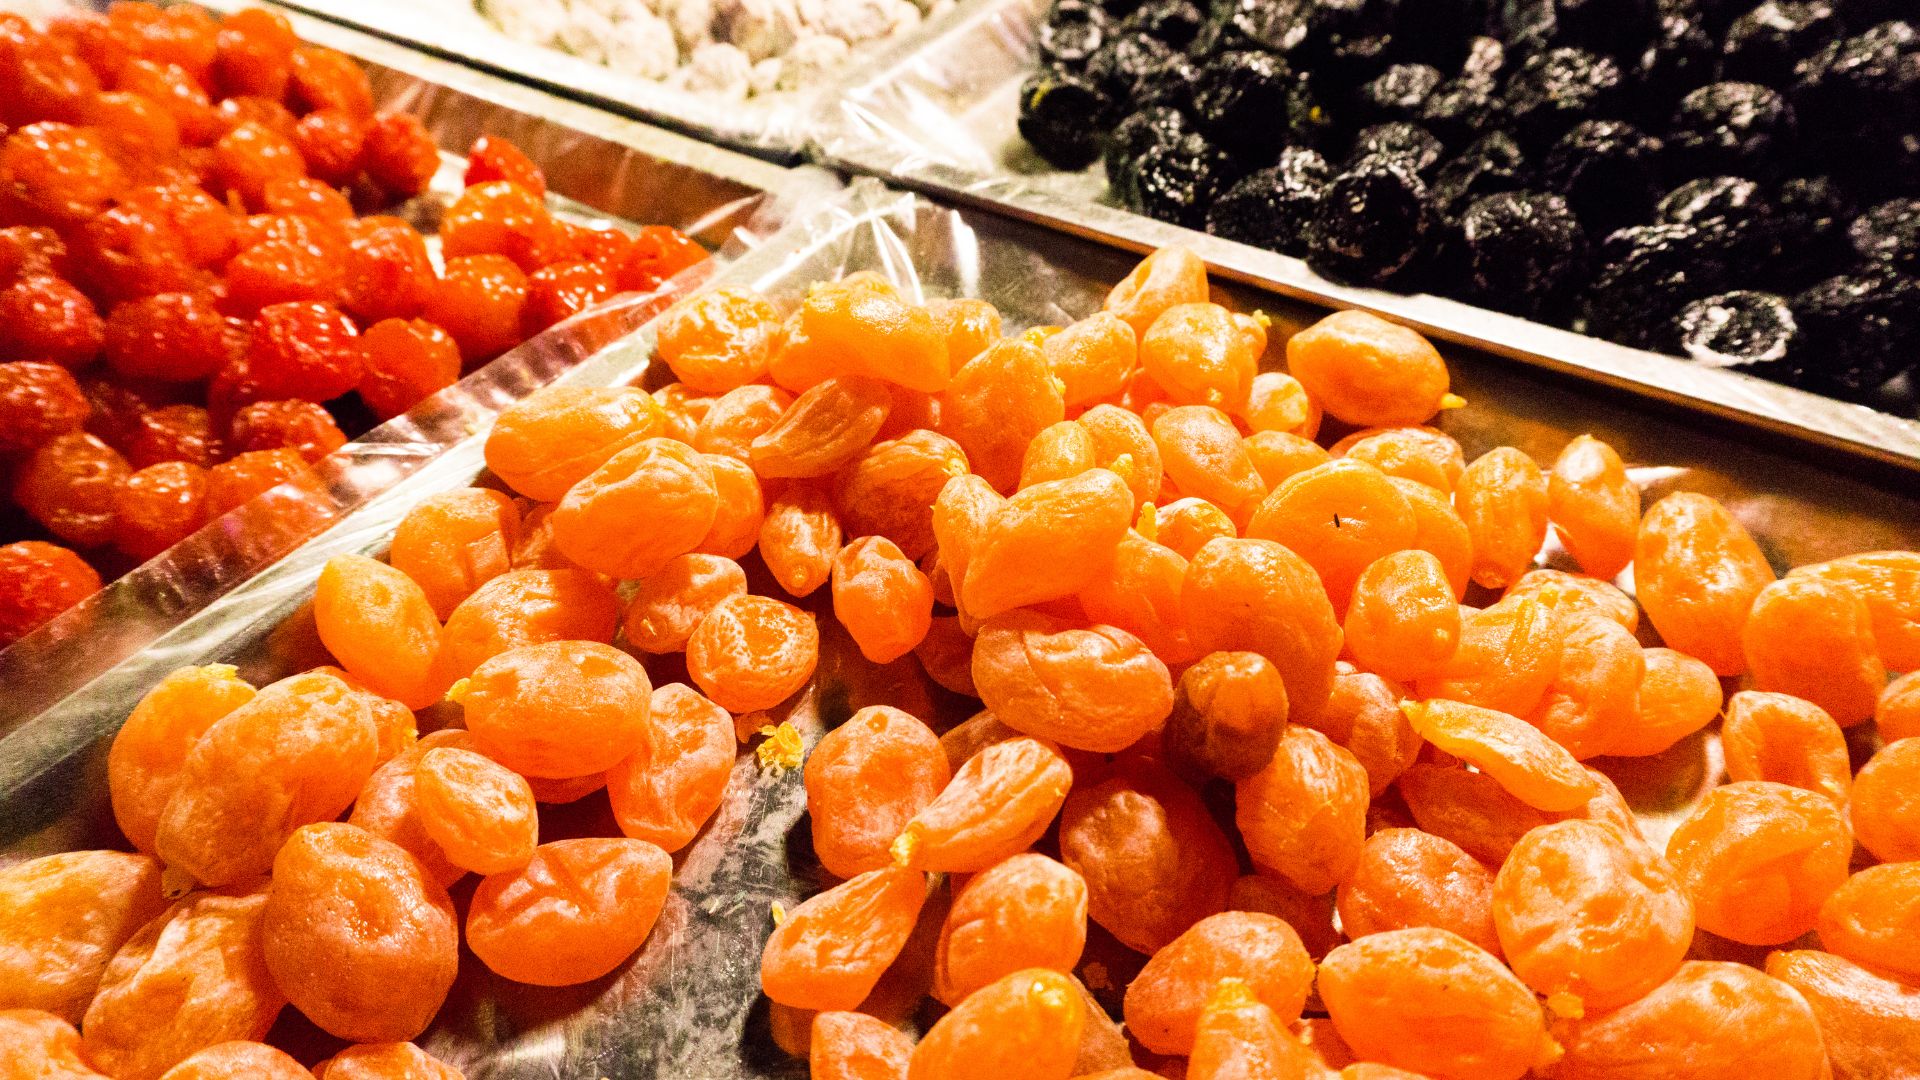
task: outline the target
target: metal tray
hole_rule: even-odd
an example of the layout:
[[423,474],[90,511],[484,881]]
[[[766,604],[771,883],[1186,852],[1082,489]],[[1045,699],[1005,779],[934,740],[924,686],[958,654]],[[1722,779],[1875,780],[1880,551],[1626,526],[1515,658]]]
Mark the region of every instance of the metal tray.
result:
[[[743,101],[727,101],[630,75],[559,50],[513,39],[492,26],[475,8],[473,0],[287,0],[302,10],[423,49],[551,89],[618,113],[641,118],[782,163],[798,162],[806,144],[806,125],[832,84],[755,96]],[[861,63],[872,55],[873,48],[858,49],[850,62]]]
[[[773,902],[791,903],[824,884],[802,820],[804,794],[795,771],[769,772],[743,751],[720,812],[677,861],[675,885],[651,941],[628,965],[601,980],[576,988],[538,990],[497,980],[468,955],[448,1004],[422,1042],[478,1080],[502,1077],[716,1080],[803,1077],[806,1066],[776,1050],[756,978]],[[228,661],[254,681],[270,680],[327,660],[314,631],[308,599],[322,563],[339,552],[380,553],[405,510],[424,493],[485,480],[479,434],[473,434],[246,585],[0,741],[0,862],[62,849],[117,844],[102,780],[105,743],[142,692],[178,665]],[[1472,455],[1508,443],[1548,461],[1572,435],[1590,431],[1618,446],[1649,501],[1678,488],[1711,493],[1726,502],[1780,567],[1873,548],[1920,546],[1920,501],[1809,463],[1626,402],[1590,398],[1579,381],[1459,349],[1448,355],[1456,387],[1470,402],[1440,421]],[[791,302],[811,283],[857,270],[877,270],[916,296],[979,296],[998,305],[1010,331],[1090,314],[1134,260],[1124,252],[991,214],[947,208],[865,181],[722,271],[710,284],[752,287]],[[882,667],[867,663],[830,618],[822,618],[822,659],[813,685],[768,721],[791,720],[809,745],[857,707],[894,704],[943,727],[968,715],[968,702],[931,686],[911,658]],[[1715,741],[1702,734],[1655,758],[1600,763],[1615,777],[1657,843],[1721,770]],[[659,383],[665,375],[649,366],[651,333],[645,329],[559,377],[578,384]],[[1240,286],[1226,285],[1223,301],[1273,314],[1275,342],[1317,315],[1313,307]],[[603,795],[542,812],[544,838],[613,830]],[[334,1046],[289,1011],[273,1038],[310,1062]],[[647,658],[656,684],[685,678],[674,659]],[[756,560],[748,560],[756,589],[770,589]]]
[[[318,465],[312,475],[212,524],[0,654],[0,735],[141,648],[363,502],[416,470],[430,469],[439,454],[483,424],[498,410],[643,323],[671,295],[712,272],[711,259],[651,295],[618,301],[520,345],[408,414],[367,432]],[[290,16],[302,38],[350,53],[366,64],[379,107],[414,112],[441,144],[444,163],[429,192],[395,209],[430,234],[444,206],[460,192],[465,150],[483,132],[508,136],[545,170],[556,214],[578,223],[662,223],[683,229],[727,258],[758,243],[787,219],[795,206],[841,186],[821,169],[790,170],[619,117],[297,13]],[[220,0],[214,5],[227,11],[249,4]]]
[[1036,156],[1016,131],[1018,85],[1033,69],[1035,36],[1048,0],[983,0],[921,26],[851,78],[814,126],[817,153],[824,162],[1137,251],[1179,243],[1198,252],[1216,273],[1330,307],[1360,307],[1418,328],[1430,335],[1672,404],[1721,416],[1742,426],[1920,471],[1920,422],[1728,371],[1712,369],[1428,294],[1407,295],[1334,284],[1313,273],[1303,261],[1137,215],[1107,202],[1104,176],[1097,164],[1084,172],[1063,173]]

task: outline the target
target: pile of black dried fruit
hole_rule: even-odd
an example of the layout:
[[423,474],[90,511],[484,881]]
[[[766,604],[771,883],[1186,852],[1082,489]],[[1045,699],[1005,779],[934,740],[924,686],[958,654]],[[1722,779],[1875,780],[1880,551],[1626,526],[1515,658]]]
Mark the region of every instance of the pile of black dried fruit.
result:
[[1323,276],[1349,284],[1439,291],[1504,311],[1858,400],[1885,401],[1885,385],[1919,384],[1920,328],[1920,0],[1210,0],[1055,0],[1039,33],[1039,68],[1020,94],[1020,129],[1036,152],[1063,169],[1102,162],[1114,201],[1140,212],[1304,259]]

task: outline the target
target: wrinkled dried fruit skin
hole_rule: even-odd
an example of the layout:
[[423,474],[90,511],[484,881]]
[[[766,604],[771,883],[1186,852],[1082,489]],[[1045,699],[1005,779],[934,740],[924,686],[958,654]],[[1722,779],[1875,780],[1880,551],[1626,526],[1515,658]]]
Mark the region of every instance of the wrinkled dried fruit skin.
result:
[[1607,753],[1625,756],[1642,756],[1660,753],[1681,739],[1707,726],[1719,714],[1723,692],[1717,676],[1706,663],[1671,649],[1657,648],[1643,650],[1644,673],[1640,689],[1640,713],[1634,724],[1616,733]]
[[1248,539],[1216,539],[1206,544],[1190,561],[1183,592],[1192,644],[1202,652],[1250,651],[1262,654],[1278,669],[1286,685],[1291,715],[1306,722],[1326,704],[1343,635],[1314,568],[1279,543]]
[[1496,710],[1438,699],[1403,706],[1415,731],[1436,748],[1473,764],[1521,801],[1548,812],[1568,811],[1585,804],[1596,792],[1596,784],[1569,752],[1520,719]]
[[746,576],[736,561],[722,556],[694,553],[673,559],[658,572],[638,582],[623,619],[628,642],[648,653],[670,653],[684,650],[688,639],[708,612],[724,598],[747,592]]
[[828,1011],[815,1014],[812,1023],[809,1057],[809,1073],[816,1080],[905,1080],[913,1050],[913,1041],[907,1034],[882,1021],[858,1012]]
[[1313,729],[1290,725],[1271,761],[1261,771],[1235,785],[1235,818],[1255,864],[1279,875],[1302,890],[1315,895],[1328,892],[1351,874],[1364,844],[1369,781],[1365,770],[1353,755]]
[[1559,622],[1559,649],[1554,675],[1537,707],[1525,718],[1581,761],[1608,752],[1640,721],[1640,689],[1646,674],[1645,653],[1631,632],[1610,619],[1577,611],[1561,611]]
[[1416,481],[1450,497],[1466,467],[1463,450],[1455,439],[1436,428],[1419,426],[1360,429],[1336,442],[1331,449],[1332,456],[1348,458],[1371,465],[1387,475]]
[[664,903],[671,878],[671,859],[655,845],[632,839],[592,837],[543,843],[525,868],[484,878],[474,895],[466,923],[467,944],[490,970],[508,979],[537,986],[565,986],[590,981],[616,968],[645,943]]
[[8,1049],[8,1056],[0,1061],[9,1080],[95,1080],[103,1075],[90,1068],[82,1057],[80,1037],[70,1023],[50,1013],[28,1009],[0,1009],[0,1045]]
[[908,713],[886,706],[872,706],[862,709],[821,739],[809,754],[803,771],[815,851],[828,872],[846,879],[891,863],[890,847],[905,825],[941,792],[952,776],[941,742],[925,724]]
[[1255,652],[1213,652],[1197,661],[1181,674],[1163,736],[1163,744],[1175,759],[1204,773],[1232,780],[1252,775],[1272,759],[1289,719],[1285,682],[1268,659]]
[[1875,856],[1885,862],[1920,861],[1920,739],[1908,738],[1887,743],[1855,776],[1849,815],[1857,841]]
[[1838,808],[1827,797],[1776,783],[1751,781],[1728,784],[1711,790],[1670,836],[1665,854],[1694,901],[1698,928],[1747,944],[1766,945],[1787,942],[1813,928],[1821,904],[1845,881],[1852,842]]
[[1603,822],[1569,820],[1533,829],[1513,848],[1494,881],[1493,914],[1505,958],[1519,976],[1543,996],[1574,994],[1589,1012],[1621,1006],[1645,994],[1678,969],[1694,936],[1692,903],[1661,855]]
[[520,515],[506,494],[482,488],[468,488],[434,494],[416,504],[396,528],[389,556],[390,564],[422,585],[437,617],[444,619],[484,583],[511,569],[511,554],[519,542]]
[[1165,247],[1152,252],[1109,292],[1103,303],[1103,310],[1125,322],[1138,334],[1145,334],[1162,313],[1177,304],[1203,302],[1209,297],[1205,263],[1192,251],[1179,247]]
[[973,992],[1015,971],[1037,967],[1069,974],[1078,963],[1085,943],[1089,889],[1076,871],[1042,855],[1023,852],[971,878],[955,896],[939,936],[933,991],[938,1000],[954,1006]]
[[449,685],[470,675],[483,663],[516,647],[570,640],[611,642],[619,617],[618,601],[610,584],[593,573],[575,568],[515,569],[485,583],[453,610],[446,623],[437,679]]
[[1339,887],[1337,905],[1347,937],[1357,940],[1370,934],[1416,927],[1430,927],[1447,930],[1498,956],[1500,945],[1493,922],[1494,875],[1455,844],[1418,829],[1381,829],[1369,836],[1353,875]]
[[661,432],[664,423],[661,411],[644,391],[629,387],[604,388],[559,386],[542,389],[500,415],[489,434],[484,453],[489,468],[520,495],[544,501],[559,500],[572,487],[620,452]]
[[1852,778],[1845,736],[1829,714],[1814,703],[1786,694],[1752,690],[1737,693],[1727,700],[1721,734],[1728,775],[1731,781],[1772,781],[1822,794],[1843,805],[1847,800]]
[[455,866],[481,874],[500,872],[524,866],[538,844],[537,809],[533,792],[525,779],[476,752],[458,747],[432,748],[416,763],[416,792],[421,820],[429,837]]
[[1868,604],[1876,647],[1888,669],[1896,671],[1920,670],[1920,554],[1908,551],[1882,551],[1853,555],[1823,563],[1795,568],[1791,574],[1815,576],[1848,587]]
[[1416,550],[1400,550],[1381,556],[1359,575],[1342,625],[1347,652],[1363,667],[1389,679],[1408,681],[1436,670],[1450,659],[1458,646],[1462,616],[1443,566],[1432,553]]
[[161,892],[160,864],[148,856],[109,851],[76,851],[28,860],[0,869],[0,1008],[41,1010],[76,1024],[83,1015],[113,954],[167,906]]
[[265,890],[193,893],[150,922],[114,956],[81,1025],[86,1059],[113,1076],[152,1080],[194,1052],[228,1040],[262,1040],[286,1001],[268,970],[263,954],[263,925],[267,896]]
[[1920,1052],[1920,987],[1899,981],[1827,952],[1800,950],[1772,952],[1766,959],[1765,973],[1797,989],[1814,1014],[1835,1080],[1861,1080],[1897,1076]]
[[1359,460],[1341,459],[1311,468],[1286,480],[1262,502],[1245,529],[1247,536],[1279,542],[1313,565],[1338,613],[1344,613],[1359,579],[1377,560],[1412,546],[1417,534],[1416,520],[1407,499],[1378,468]]
[[826,1011],[853,1009],[861,1003],[906,943],[926,898],[927,885],[924,873],[895,865],[860,874],[799,904],[776,925],[763,950],[760,969],[762,988],[772,1000],[795,1007]]
[[767,507],[758,542],[760,555],[777,583],[790,595],[804,598],[829,581],[834,560],[842,545],[843,531],[827,490],[818,484],[802,481],[788,485]]
[[1541,1011],[1530,991],[1488,952],[1443,929],[1413,928],[1372,935],[1334,950],[1319,967],[1318,990],[1341,1037],[1363,1058],[1441,1078],[1499,1078],[1516,1080],[1534,1067],[1552,1061],[1553,1049]]
[[1557,674],[1562,645],[1557,605],[1548,599],[1525,595],[1503,600],[1463,618],[1459,644],[1453,656],[1437,670],[1415,682],[1418,697],[1438,697],[1521,716],[1531,715],[1539,708]]
[[1401,702],[1409,696],[1404,688],[1373,673],[1361,671],[1343,660],[1337,664],[1333,688],[1325,706],[1317,715],[1301,722],[1321,732],[1354,755],[1366,771],[1370,795],[1376,798],[1414,763],[1424,744],[1401,708]]
[[1827,1067],[1820,1031],[1806,1001],[1788,985],[1744,965],[1725,962],[1690,961],[1648,995],[1618,1009],[1556,1024],[1554,1031],[1566,1054],[1542,1074],[1555,1080],[1625,1080],[1682,1075],[1710,1080],[1735,1080],[1760,1074],[1790,1080],[1809,1080],[1826,1075]]
[[351,1045],[316,1068],[316,1074],[334,1080],[464,1080],[460,1071],[436,1059],[410,1042]]
[[1796,695],[1821,708],[1843,727],[1870,719],[1888,676],[1876,646],[1869,606],[1851,587],[1810,575],[1792,575],[1767,585],[1755,598],[1740,635],[1754,688]]
[[1466,468],[1455,494],[1455,506],[1470,535],[1474,556],[1473,581],[1489,588],[1502,589],[1526,572],[1545,539],[1548,525],[1549,483],[1535,462],[1524,453],[1512,447],[1501,447],[1479,457]]
[[989,744],[967,759],[940,794],[909,821],[895,851],[905,850],[906,865],[932,872],[978,872],[1031,846],[1046,830],[1062,806],[1072,783],[1072,769],[1056,750],[1041,740],[1023,736]]
[[168,1071],[161,1080],[242,1080],[247,1077],[256,1080],[310,1080],[314,1075],[285,1053],[262,1043],[247,1041],[234,1041],[216,1045],[193,1055]]
[[1231,844],[1193,789],[1168,771],[1148,761],[1130,761],[1096,784],[1076,786],[1061,811],[1060,844],[1062,860],[1085,880],[1091,918],[1128,946],[1151,955],[1201,920],[1225,909],[1237,867]]
[[228,665],[181,668],[169,674],[142,698],[116,734],[108,756],[107,777],[116,822],[132,844],[141,851],[153,852],[160,818],[178,783],[179,774],[196,741],[218,720],[253,698],[255,691]]
[[1641,522],[1634,553],[1635,583],[1638,600],[1668,646],[1703,660],[1719,675],[1741,675],[1748,666],[1741,647],[1741,633],[1758,594],[1774,580],[1774,573],[1749,533],[1720,503],[1704,495],[1680,492],[1665,497],[1647,511]]
[[980,989],[935,1023],[914,1049],[908,1073],[909,1080],[933,1080],[963,1076],[1017,1076],[1034,1080],[1068,1080],[1073,1071],[1086,1018],[1084,998],[1069,976],[1042,969],[1024,969]]
[[1441,408],[1450,384],[1445,364],[1433,346],[1417,333],[1358,310],[1338,311],[1291,337],[1286,344],[1288,370],[1332,416],[1357,426],[1390,426],[1423,424]]
[[1200,1015],[1215,986],[1223,978],[1238,978],[1280,1019],[1289,1023],[1300,1014],[1313,980],[1313,965],[1293,928],[1277,917],[1253,912],[1224,912],[1200,921],[1154,955],[1127,988],[1124,1009],[1128,1029],[1141,1044],[1157,1053],[1184,1054],[1191,1052]]
[[1220,409],[1202,404],[1174,407],[1154,418],[1150,428],[1166,475],[1182,492],[1203,498],[1223,509],[1237,525],[1249,527],[1249,518],[1264,510],[1267,487],[1232,419]]
[[964,448],[971,469],[1003,493],[1015,490],[1026,446],[1041,430],[1066,418],[1061,388],[1038,347],[1021,339],[1000,339],[956,371],[939,399],[941,430]]
[[623,578],[643,577],[702,543],[720,510],[713,469],[705,457],[679,441],[650,437],[622,450],[568,490],[551,516],[554,543],[563,555],[585,568]]
[[208,886],[236,884],[267,873],[283,841],[304,824],[334,819],[347,809],[378,762],[379,735],[366,695],[331,675],[308,673],[274,683],[212,725],[187,754],[176,788],[159,822],[155,850],[165,864]]
[[1169,665],[1188,663],[1199,656],[1191,647],[1181,598],[1188,561],[1173,550],[1130,531],[1115,549],[1110,571],[1092,582],[1077,595],[1081,607],[1091,622],[1113,626],[1138,638],[1159,659]]
[[1640,516],[1640,496],[1616,450],[1590,435],[1581,435],[1570,441],[1557,458],[1548,477],[1548,516],[1558,537],[1586,574],[1611,581],[1632,561]]
[[1268,342],[1263,323],[1253,317],[1236,314],[1217,304],[1207,302],[1178,304],[1161,313],[1140,339],[1138,353],[1143,370],[1178,404],[1197,404],[1239,410],[1246,403]]
[[329,560],[316,584],[314,618],[321,640],[343,668],[371,690],[414,709],[427,708],[445,692],[439,680],[438,656],[443,643],[443,628],[425,591],[402,571],[364,556],[340,555]]
[[715,606],[689,639],[686,657],[689,675],[706,696],[735,714],[771,708],[800,690],[812,675],[819,660],[819,634],[812,615],[774,599],[750,594],[729,597]]
[[897,544],[908,557],[918,559],[936,546],[933,519],[935,501],[950,479],[968,474],[968,458],[958,442],[925,427],[908,430],[897,437],[865,448],[838,473],[833,489],[833,508],[852,535],[881,535]]
[[1867,868],[1853,875],[1827,898],[1819,911],[1817,926],[1822,946],[1857,963],[1870,963],[1896,977],[1909,981],[1920,981],[1920,936],[1915,935],[1920,923],[1920,863],[1891,863]]
[[[1037,484],[1016,493],[973,530],[956,560],[946,560],[947,542],[941,544],[943,562],[962,575],[958,598],[962,610],[980,620],[1011,610],[1074,594],[1105,568],[1132,521],[1132,497],[1121,478],[1107,469],[1090,469],[1072,478]],[[936,503],[935,531],[940,532],[940,507]]]
[[842,376],[825,380],[800,393],[772,427],[754,438],[750,446],[752,470],[760,477],[812,477],[830,474],[867,447],[884,424],[892,407],[891,391],[885,382],[859,376]]
[[1395,783],[1421,829],[1453,842],[1484,863],[1498,866],[1526,831],[1553,820],[1552,816],[1517,799],[1487,774],[1456,767],[1417,762],[1406,770]]
[[615,818],[625,836],[650,842],[670,853],[684,848],[719,807],[732,771],[737,747],[732,720],[724,710],[685,685],[674,682],[655,689],[650,698],[645,737],[634,754],[609,770],[605,782]]
[[1163,723],[1172,707],[1173,689],[1167,668],[1137,637],[1115,627],[1097,626],[1080,630],[1036,612],[1014,611],[986,621],[976,637],[972,663],[973,681],[985,706],[1009,726],[1033,736],[1080,749],[1108,753],[1120,751]]
[[862,537],[843,547],[835,559],[832,577],[834,614],[867,659],[882,665],[911,652],[925,637],[931,625],[935,599],[931,580],[891,541],[881,537]]
[[404,849],[353,825],[328,822],[306,826],[294,834],[276,858],[262,923],[264,957],[274,980],[295,1007],[329,1033],[357,1042],[405,1041],[425,1030],[444,1001],[458,968],[458,930],[451,900]]
[[1890,682],[1876,705],[1875,722],[1882,739],[1888,742],[1920,736],[1920,671],[1914,671]]
[[461,698],[467,724],[481,753],[526,776],[560,779],[605,771],[632,752],[643,739],[652,687],[644,668],[625,653],[599,642],[563,641],[517,647],[487,661],[474,671]]
[[418,805],[416,766],[428,751],[442,747],[472,749],[475,744],[470,733],[462,729],[447,729],[429,734],[376,769],[354,801],[348,822],[403,848],[413,855],[429,878],[448,887],[465,875],[466,870],[453,864],[428,833]]
[[1256,998],[1241,981],[1224,981],[1214,992],[1200,1018],[1186,1074],[1192,1080],[1238,1080],[1242,1078],[1291,1075],[1306,1076],[1315,1074],[1319,1064],[1316,1055],[1288,1031],[1270,1008]]

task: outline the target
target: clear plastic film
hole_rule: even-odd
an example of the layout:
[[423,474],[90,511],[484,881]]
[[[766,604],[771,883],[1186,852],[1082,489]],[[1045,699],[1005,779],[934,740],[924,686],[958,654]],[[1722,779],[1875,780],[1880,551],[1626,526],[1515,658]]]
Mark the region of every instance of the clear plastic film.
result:
[[[649,942],[628,965],[591,984],[554,990],[508,984],[467,957],[449,1002],[420,1043],[474,1079],[618,1077],[636,1080],[739,1080],[804,1077],[805,1063],[777,1049],[771,1008],[758,991],[758,960],[776,902],[789,908],[828,883],[810,847],[799,770],[767,768],[744,746],[719,812],[676,862],[674,888]],[[336,552],[380,553],[406,508],[427,492],[486,481],[477,433],[425,464],[256,578],[0,743],[0,861],[61,849],[117,844],[100,777],[105,741],[144,690],[177,665],[226,661],[259,683],[329,660],[315,635],[308,601],[321,564]],[[1778,568],[1871,548],[1920,546],[1920,504],[1812,462],[1752,445],[1739,431],[1711,430],[1684,414],[1650,412],[1636,401],[1593,395],[1581,381],[1506,363],[1471,349],[1447,349],[1454,387],[1468,402],[1437,421],[1472,455],[1511,444],[1546,462],[1574,435],[1590,431],[1620,449],[1649,502],[1674,489],[1702,491],[1720,498],[1751,529]],[[948,208],[862,180],[725,267],[701,287],[752,287],[791,304],[813,283],[864,270],[879,272],[915,298],[977,296],[999,307],[1008,333],[1089,315],[1134,262],[1128,253],[991,214]],[[899,706],[943,728],[968,716],[974,704],[934,687],[910,657],[882,667],[866,662],[830,616],[823,590],[802,603],[820,617],[822,658],[814,681],[790,703],[745,725],[793,723],[808,746],[858,708],[874,704]],[[1717,746],[1703,734],[1654,759],[1605,763],[1657,843],[1719,773]],[[650,364],[651,327],[645,327],[559,377],[585,384],[661,384],[668,376]],[[1224,283],[1221,302],[1274,317],[1268,366],[1278,366],[1286,337],[1317,311],[1267,292]],[[543,837],[617,833],[603,795],[542,811]],[[272,1038],[309,1062],[335,1046],[296,1018],[283,1020]],[[656,685],[686,678],[672,656],[646,660]]]
[[1592,382],[1909,470],[1920,471],[1920,422],[1722,369],[1705,367],[1428,294],[1407,295],[1335,284],[1312,272],[1303,261],[1134,214],[1110,202],[1100,165],[1076,173],[1057,170],[1034,153],[1017,132],[1018,89],[1035,67],[1036,39],[1048,0],[977,0],[928,23],[859,70],[824,107],[813,125],[816,158],[853,172],[880,176],[936,195],[998,211],[1139,251],[1178,243],[1196,250],[1216,273],[1330,307],[1361,307],[1440,337],[1547,369],[1576,373]]

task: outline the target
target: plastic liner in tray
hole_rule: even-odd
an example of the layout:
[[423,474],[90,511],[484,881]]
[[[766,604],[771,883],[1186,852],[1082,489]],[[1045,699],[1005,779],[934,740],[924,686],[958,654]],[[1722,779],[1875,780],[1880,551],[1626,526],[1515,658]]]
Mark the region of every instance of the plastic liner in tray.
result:
[[1335,284],[1310,271],[1303,261],[1137,215],[1110,203],[1100,166],[1073,173],[1058,171],[1032,151],[1016,131],[1018,87],[1034,68],[1036,34],[1049,0],[980,0],[925,24],[853,75],[813,125],[816,153],[825,162],[1138,251],[1179,243],[1196,250],[1217,273],[1328,306],[1365,308],[1439,337],[1777,433],[1920,471],[1920,422],[1724,370],[1708,368],[1432,295],[1405,295]]
[[319,465],[310,477],[226,516],[0,653],[0,736],[57,700],[64,691],[106,670],[384,489],[424,469],[507,405],[629,332],[727,259],[760,243],[805,202],[839,189],[839,181],[819,169],[790,170],[587,107],[310,18],[294,18],[302,38],[348,51],[366,65],[379,107],[415,113],[442,145],[443,165],[429,192],[395,209],[423,230],[437,259],[433,227],[444,207],[462,190],[463,153],[480,134],[506,135],[527,153],[547,175],[555,214],[578,224],[671,224],[719,253],[650,296],[625,297],[531,339],[405,415],[364,434]]
[[[422,1043],[476,1080],[504,1077],[717,1080],[804,1076],[805,1065],[775,1049],[756,969],[774,901],[790,904],[825,885],[809,842],[798,770],[765,770],[743,751],[718,814],[676,861],[675,884],[649,944],[619,971],[581,987],[540,990],[504,982],[466,955],[452,996]],[[60,850],[118,844],[102,781],[105,743],[144,690],[179,665],[227,662],[258,683],[328,661],[313,628],[309,599],[321,566],[334,553],[381,553],[398,519],[425,493],[487,480],[482,463],[483,434],[475,431],[248,584],[166,632],[148,648],[0,739],[0,862]],[[1639,409],[1587,398],[1578,381],[1450,347],[1454,386],[1470,403],[1439,421],[1472,455],[1506,443],[1549,461],[1573,435],[1591,431],[1619,448],[1648,502],[1676,488],[1707,492],[1727,503],[1779,568],[1862,550],[1920,546],[1920,501]],[[998,305],[1009,332],[1090,314],[1134,260],[1126,253],[994,215],[946,208],[863,181],[717,274],[707,286],[742,285],[793,303],[811,283],[859,270],[876,270],[915,297],[976,296]],[[944,727],[967,716],[972,704],[933,686],[910,657],[883,667],[866,662],[831,618],[822,618],[821,662],[813,684],[767,720],[794,722],[808,746],[858,708],[885,702]],[[1716,741],[1701,733],[1654,759],[1600,761],[1619,784],[1657,845],[1721,769]],[[662,383],[668,376],[650,364],[650,326],[558,377],[577,384]],[[568,806],[542,808],[542,838],[618,833],[602,793]],[[1224,302],[1272,314],[1276,344],[1318,314],[1315,308],[1230,284],[1220,290]],[[334,1046],[288,1010],[273,1038],[311,1061]],[[674,658],[648,657],[655,683],[685,679]],[[772,589],[756,559],[748,560],[756,589]],[[824,615],[822,592],[809,601]]]

